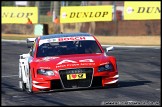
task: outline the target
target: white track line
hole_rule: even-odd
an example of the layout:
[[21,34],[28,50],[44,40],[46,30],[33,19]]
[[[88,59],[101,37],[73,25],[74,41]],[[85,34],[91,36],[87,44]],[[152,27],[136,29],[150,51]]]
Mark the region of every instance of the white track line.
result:
[[11,77],[20,76],[18,75],[9,75],[7,76],[2,76],[2,78],[7,77]]
[[27,41],[25,40],[12,40],[2,39],[2,41],[9,42],[21,42],[25,43]]
[[121,47],[126,48],[151,48],[160,49],[162,47],[160,46],[130,46],[118,45],[103,45],[101,46],[107,47],[112,46],[116,47],[120,47],[123,48]]

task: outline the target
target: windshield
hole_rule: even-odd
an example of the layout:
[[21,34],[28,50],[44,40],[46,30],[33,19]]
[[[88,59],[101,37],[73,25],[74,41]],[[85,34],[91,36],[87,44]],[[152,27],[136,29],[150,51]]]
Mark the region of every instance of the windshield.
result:
[[96,42],[97,41],[91,40],[88,40],[84,41],[72,41],[60,42],[56,42],[44,43],[39,46],[38,49],[37,53],[37,57],[55,56],[62,55],[78,54],[86,54],[97,53],[101,53],[101,51],[99,47]]

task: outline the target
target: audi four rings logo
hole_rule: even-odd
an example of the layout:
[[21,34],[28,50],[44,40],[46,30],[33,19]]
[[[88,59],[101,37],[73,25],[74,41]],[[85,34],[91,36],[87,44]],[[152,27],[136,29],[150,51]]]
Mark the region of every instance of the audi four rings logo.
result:
[[67,74],[68,72],[69,74],[72,73],[70,74],[76,73],[80,73],[84,72],[80,69],[75,69],[71,70],[68,70]]

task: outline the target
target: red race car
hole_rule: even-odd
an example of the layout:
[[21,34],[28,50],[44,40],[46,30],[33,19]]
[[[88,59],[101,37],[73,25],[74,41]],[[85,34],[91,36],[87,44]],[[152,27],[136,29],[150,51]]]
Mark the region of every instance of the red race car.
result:
[[29,53],[20,55],[19,64],[19,85],[20,89],[25,90],[30,93],[33,92],[48,91],[62,89],[78,89],[96,87],[103,87],[111,85],[118,84],[118,80],[119,76],[117,68],[116,59],[114,56],[109,56],[108,51],[112,50],[114,47],[109,47],[104,50],[101,45],[94,36],[88,33],[61,33],[59,34],[54,34],[41,36],[36,38],[31,48],[30,49]]

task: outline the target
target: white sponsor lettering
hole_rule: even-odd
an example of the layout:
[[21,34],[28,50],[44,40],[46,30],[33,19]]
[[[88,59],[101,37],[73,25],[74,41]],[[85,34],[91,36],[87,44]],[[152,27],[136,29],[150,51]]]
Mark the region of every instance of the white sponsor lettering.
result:
[[93,37],[89,36],[81,36],[79,37],[68,37],[56,38],[44,39],[39,41],[39,46],[45,43],[58,42],[71,41],[84,40],[91,40],[95,41],[95,39]]
[[64,41],[69,41],[82,40],[86,40],[86,38],[84,37],[65,37],[63,38],[59,38],[58,40],[59,42]]
[[59,65],[65,63],[78,63],[76,61],[70,60],[64,60],[60,62],[56,65]]
[[[77,63],[76,61],[70,60],[63,60],[56,65],[59,65],[65,63]],[[78,62],[95,62],[91,59],[85,59],[83,60],[79,60]]]
[[95,62],[91,59],[85,59],[83,60],[79,60],[79,62]]

